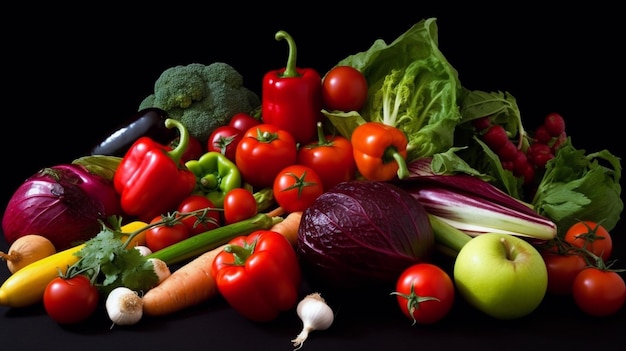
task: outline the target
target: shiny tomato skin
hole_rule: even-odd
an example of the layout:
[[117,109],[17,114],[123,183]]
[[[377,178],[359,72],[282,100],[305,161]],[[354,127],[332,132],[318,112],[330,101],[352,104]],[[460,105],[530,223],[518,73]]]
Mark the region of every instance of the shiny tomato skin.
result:
[[318,141],[307,144],[299,148],[298,153],[297,163],[314,169],[322,180],[324,191],[328,190],[337,184],[345,181],[354,180],[356,173],[356,165],[353,154],[353,149],[350,140],[340,135],[326,135],[324,141]]
[[[146,230],[146,245],[153,252],[160,250],[173,244],[186,239],[190,237],[190,233],[188,228],[183,222],[178,221],[172,224],[167,224],[157,225]],[[155,223],[163,220],[164,216],[156,216],[150,223]]]
[[95,311],[99,302],[99,292],[86,275],[77,275],[66,279],[59,276],[50,281],[46,287],[43,297],[43,305],[49,317],[60,324],[74,324],[82,322],[89,318]]
[[586,268],[587,264],[583,255],[578,253],[562,253],[546,250],[540,250],[541,254],[545,262],[548,274],[548,279],[547,292],[554,295],[571,295],[572,291],[573,283],[576,277],[582,270]]
[[242,140],[244,132],[232,126],[227,125],[225,126],[221,126],[215,129],[208,138],[207,145],[207,151],[213,151],[218,152],[224,155],[233,162],[235,162],[235,155],[238,143]]
[[228,225],[234,223],[247,219],[257,214],[257,204],[253,194],[248,190],[244,188],[236,188],[230,190],[225,194],[223,208],[224,224]]
[[[219,227],[221,219],[220,211],[214,210],[207,210],[206,215],[201,212],[196,215],[187,217],[181,220],[187,227],[191,236]],[[197,194],[193,194],[182,200],[177,209],[178,212],[183,213],[188,213],[209,208],[216,208],[212,201],[204,196]]]
[[285,211],[290,212],[304,211],[324,192],[324,188],[321,177],[311,167],[295,164],[286,167],[277,174],[273,186],[273,193],[276,201]]
[[[452,279],[444,270],[435,264],[427,263],[417,263],[406,268],[401,274],[397,280],[395,293],[399,308],[406,317],[418,324],[433,324],[438,322],[444,318],[451,310],[453,306],[455,298],[455,287]],[[411,306],[415,307],[411,312]]]
[[228,125],[244,132],[253,127],[261,123],[262,122],[246,113],[237,113],[230,120]]
[[594,267],[588,267],[579,273],[574,280],[572,295],[577,306],[585,313],[592,316],[603,317],[615,314],[623,307],[626,302],[626,285],[623,279],[616,271],[604,270]]
[[352,111],[357,111],[361,109],[367,99],[368,85],[367,81],[363,74],[356,68],[349,66],[334,66],[325,76],[322,83],[322,96],[324,108],[330,111],[334,110],[347,112]]
[[243,139],[239,142],[236,153],[236,164],[244,180],[255,188],[261,189],[262,188],[271,187],[278,172],[288,165],[295,164],[297,159],[297,144],[291,133],[272,124],[262,123],[247,130],[244,135]]
[[578,221],[568,228],[564,236],[564,240],[572,245],[580,248],[584,248],[597,256],[601,257],[606,262],[611,256],[613,247],[611,234],[600,224],[593,221]]

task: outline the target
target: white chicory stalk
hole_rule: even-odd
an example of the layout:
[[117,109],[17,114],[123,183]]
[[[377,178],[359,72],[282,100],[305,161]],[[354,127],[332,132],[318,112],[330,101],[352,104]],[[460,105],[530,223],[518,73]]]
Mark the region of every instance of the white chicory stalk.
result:
[[303,345],[304,341],[308,338],[309,333],[315,330],[326,330],[331,326],[334,320],[334,313],[332,310],[321,296],[321,294],[316,292],[305,296],[298,304],[296,309],[299,317],[303,323],[303,328],[296,338],[291,340],[296,349],[294,350],[299,350]]
[[136,292],[126,287],[121,286],[112,290],[107,297],[105,304],[107,313],[111,321],[116,325],[132,325],[137,323],[143,317],[143,300]]
[[463,193],[446,189],[421,189],[414,193],[430,214],[438,217],[443,221],[473,236],[484,233],[491,232],[508,234],[533,238],[541,240],[552,240],[556,234],[556,225],[550,220],[541,216],[537,212],[525,211],[520,211],[521,206],[514,208],[509,205],[500,204],[481,198],[475,194]]
[[552,240],[556,235],[557,231],[556,224],[548,218],[542,216],[532,209],[530,205],[513,197],[491,184],[479,178],[465,174],[445,175],[433,175],[415,174],[399,184],[421,203],[429,214],[452,226],[473,236],[489,232],[503,233],[542,240]]

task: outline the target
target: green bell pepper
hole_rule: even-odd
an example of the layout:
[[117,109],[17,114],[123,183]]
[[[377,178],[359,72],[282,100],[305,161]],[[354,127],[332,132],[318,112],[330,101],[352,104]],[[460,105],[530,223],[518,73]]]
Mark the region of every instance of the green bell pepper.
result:
[[232,189],[241,187],[242,183],[242,178],[239,170],[235,163],[219,152],[213,151],[209,151],[196,160],[188,160],[185,165],[196,177],[196,185],[192,193],[202,195],[206,197],[217,207],[222,208],[224,200],[225,194]]

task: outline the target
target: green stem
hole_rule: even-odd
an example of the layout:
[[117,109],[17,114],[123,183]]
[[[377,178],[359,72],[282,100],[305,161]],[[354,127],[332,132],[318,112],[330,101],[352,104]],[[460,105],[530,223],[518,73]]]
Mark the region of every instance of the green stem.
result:
[[182,157],[188,148],[189,140],[189,133],[186,127],[179,121],[175,119],[169,118],[164,121],[166,127],[169,129],[173,128],[177,128],[179,132],[179,141],[175,148],[168,152],[168,156],[178,165]]
[[397,174],[399,179],[403,179],[409,176],[409,171],[406,162],[405,158],[394,148],[389,148],[387,151],[393,158],[397,163],[399,168],[398,169]]
[[286,39],[289,47],[289,51],[287,63],[284,71],[281,76],[282,78],[289,77],[298,77],[300,76],[297,71],[296,67],[297,52],[297,48],[295,42],[291,36],[286,32],[280,29],[275,35],[275,40],[279,40]]
[[445,247],[448,255],[454,255],[454,253],[458,254],[462,247],[472,239],[472,237],[464,232],[443,221],[434,215],[428,214],[429,219],[434,233],[436,244]]
[[248,244],[248,242],[244,243],[244,246],[236,245],[229,244],[224,247],[224,251],[232,254],[234,258],[233,265],[243,266],[251,255],[253,254],[258,240],[257,236],[253,243]]

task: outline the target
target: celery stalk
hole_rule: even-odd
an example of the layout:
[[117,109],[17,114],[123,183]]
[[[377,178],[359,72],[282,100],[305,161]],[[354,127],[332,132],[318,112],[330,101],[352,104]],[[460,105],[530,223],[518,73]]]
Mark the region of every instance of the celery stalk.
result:
[[152,253],[146,258],[159,258],[169,265],[179,263],[196,257],[208,251],[227,243],[235,237],[242,235],[247,235],[257,230],[268,229],[283,219],[280,217],[271,217],[263,213],[259,213],[251,218],[241,221],[216,228],[193,236]]
[[448,255],[452,256],[456,256],[463,246],[473,238],[471,236],[449,224],[438,217],[431,214],[428,215],[434,235],[436,244],[444,248]]

